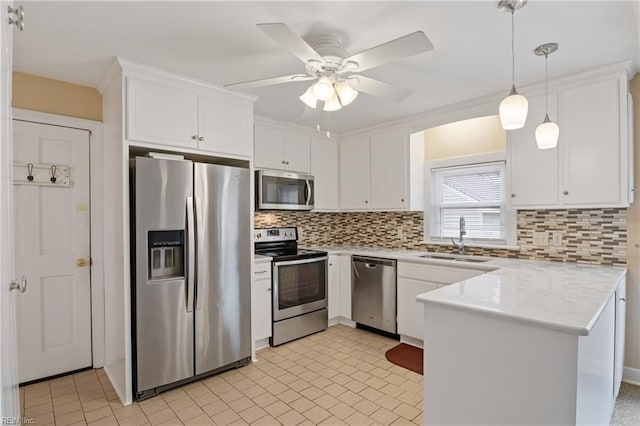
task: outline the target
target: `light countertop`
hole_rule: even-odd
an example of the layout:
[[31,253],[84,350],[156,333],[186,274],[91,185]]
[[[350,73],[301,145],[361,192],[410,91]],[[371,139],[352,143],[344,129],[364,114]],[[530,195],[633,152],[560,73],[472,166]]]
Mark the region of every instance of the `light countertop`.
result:
[[626,275],[626,268],[618,267],[519,259],[491,258],[485,263],[470,263],[421,258],[417,257],[428,252],[385,248],[336,246],[314,246],[309,248],[324,250],[332,254],[366,255],[394,259],[401,261],[482,270],[486,273],[419,295],[416,300],[428,306],[432,304],[499,317],[579,335],[588,335],[609,299]]

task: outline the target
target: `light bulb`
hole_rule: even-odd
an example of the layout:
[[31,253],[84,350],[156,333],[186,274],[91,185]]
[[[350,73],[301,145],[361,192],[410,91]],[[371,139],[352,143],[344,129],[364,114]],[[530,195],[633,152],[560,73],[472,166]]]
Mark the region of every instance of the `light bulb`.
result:
[[355,100],[358,95],[358,91],[354,90],[346,81],[342,81],[335,85],[335,89],[338,95],[340,102],[342,106],[347,106]]
[[535,133],[536,142],[539,149],[547,149],[556,148],[559,136],[559,126],[555,123],[551,121],[547,114],[544,121],[536,128]]
[[323,109],[325,111],[336,111],[342,108],[342,105],[341,105],[336,92],[335,93],[335,90],[333,95],[330,99],[326,100]]
[[311,108],[315,109],[317,106],[318,99],[315,95],[313,90],[314,86],[312,84],[305,92],[305,93],[298,98],[304,103]]
[[528,102],[525,97],[517,93],[514,86],[508,96],[501,101],[499,108],[499,114],[503,130],[509,130],[519,129],[525,126],[528,110]]
[[332,83],[329,78],[322,76],[313,86],[313,92],[318,99],[322,101],[326,101],[330,99],[335,93]]

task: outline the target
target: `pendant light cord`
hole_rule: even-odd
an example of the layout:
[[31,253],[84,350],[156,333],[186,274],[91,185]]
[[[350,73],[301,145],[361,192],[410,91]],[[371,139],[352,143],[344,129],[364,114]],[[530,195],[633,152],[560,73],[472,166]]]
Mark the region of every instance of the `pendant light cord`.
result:
[[548,86],[548,53],[545,53],[545,102],[546,114],[548,115],[549,110],[548,105],[548,93],[549,95]]
[[512,64],[512,86],[515,87],[515,50],[514,46],[515,42],[514,40],[515,38],[514,33],[515,35],[514,26],[514,19],[515,11],[513,8],[511,11],[512,18],[511,16],[511,42]]

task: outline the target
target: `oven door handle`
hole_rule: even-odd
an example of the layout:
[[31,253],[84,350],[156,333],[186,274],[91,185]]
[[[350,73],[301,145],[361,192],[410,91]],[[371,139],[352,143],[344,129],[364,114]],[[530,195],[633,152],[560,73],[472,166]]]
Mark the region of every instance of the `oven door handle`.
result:
[[286,261],[278,261],[273,263],[274,268],[275,267],[291,265],[302,264],[318,262],[324,261],[328,261],[328,256],[324,256],[322,257],[317,257],[306,259],[301,259]]

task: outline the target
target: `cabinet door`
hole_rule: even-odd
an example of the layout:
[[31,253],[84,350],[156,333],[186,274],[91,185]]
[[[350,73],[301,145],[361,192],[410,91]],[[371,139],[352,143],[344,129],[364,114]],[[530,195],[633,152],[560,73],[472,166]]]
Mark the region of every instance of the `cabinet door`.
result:
[[255,280],[252,285],[252,328],[253,340],[256,341],[270,337],[271,337],[272,316],[271,312],[272,308],[271,284],[271,280]]
[[285,145],[284,149],[285,169],[291,171],[299,172],[307,174],[311,172],[311,145],[310,136],[297,132],[285,131]]
[[614,397],[617,397],[619,392],[623,374],[624,364],[625,332],[626,299],[626,281],[624,281],[616,291],[615,295],[616,301],[615,323],[614,366]]
[[351,310],[352,302],[351,297],[352,293],[351,272],[352,268],[351,263],[351,255],[340,255],[340,262],[339,270],[340,280],[339,279],[340,286],[340,316],[350,321],[352,313]]
[[190,92],[158,83],[129,78],[127,82],[127,127],[127,140],[193,148],[197,148],[197,120],[198,98],[195,93]]
[[340,255],[329,255],[328,266],[328,319],[339,317],[341,308],[340,305]]
[[[556,206],[559,202],[558,194],[559,190],[558,148],[539,150],[535,138],[535,129],[543,122],[545,114],[545,96],[529,98],[529,111],[526,125],[521,129],[509,131],[508,136],[510,191],[511,205],[520,207],[547,206]],[[560,126],[560,139],[559,144],[563,144],[563,124],[558,122],[557,94],[551,93],[549,97],[549,110],[550,118]]]
[[314,188],[315,210],[338,210],[338,144],[335,140],[316,137],[311,137],[311,173],[314,177]]
[[284,130],[272,126],[260,124],[255,124],[254,129],[254,166],[257,168],[280,169],[284,169],[285,165],[284,153],[285,151],[285,134]]
[[416,297],[421,294],[437,289],[439,285],[435,283],[398,277],[397,282],[397,322],[398,334],[407,336],[424,341],[424,305],[416,301]]
[[561,93],[561,114],[560,137],[562,177],[562,201],[564,205],[586,205],[615,204],[620,202],[620,105],[618,79],[610,79],[583,86],[567,89]]
[[354,139],[341,141],[339,145],[339,149],[340,157],[339,161],[340,169],[340,207],[343,209],[364,210],[369,208],[369,137],[365,136]]
[[401,209],[406,208],[407,190],[407,168],[409,164],[407,152],[407,143],[404,128],[395,128],[372,134],[370,140],[370,209]]
[[213,152],[243,156],[251,156],[253,143],[253,112],[251,106],[236,103],[220,98],[205,96],[199,96],[199,129],[198,134],[202,139],[199,143],[199,149]]

